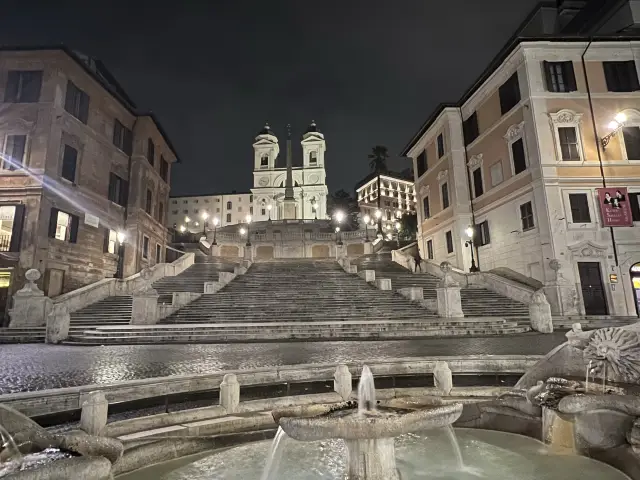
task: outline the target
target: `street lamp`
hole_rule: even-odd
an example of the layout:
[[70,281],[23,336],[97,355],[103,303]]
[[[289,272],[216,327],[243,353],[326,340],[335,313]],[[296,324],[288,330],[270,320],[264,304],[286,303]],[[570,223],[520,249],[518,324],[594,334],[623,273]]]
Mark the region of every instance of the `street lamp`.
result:
[[187,216],[185,217],[186,229],[189,230],[189,224],[191,221],[190,217]]
[[216,237],[217,231],[217,227],[219,223],[219,219],[218,217],[214,217],[213,221],[214,229],[213,245],[217,245]]
[[271,221],[271,215],[272,205],[270,204],[267,205],[268,215],[268,220]]
[[627,120],[627,116],[623,112],[619,112],[619,113],[615,115],[614,119],[607,125],[612,131],[600,140],[603,148],[604,150],[609,143],[612,137],[614,136],[624,127]]
[[186,231],[186,227],[183,225],[181,225],[180,228],[180,232],[183,233]]
[[335,229],[336,237],[336,244],[338,245],[342,245],[342,243],[340,237],[340,227],[336,227]]
[[335,218],[338,223],[338,227],[336,231],[336,235],[338,240],[338,245],[342,245],[343,243],[341,237],[340,233],[339,235],[340,229],[340,225],[343,220],[344,220],[345,216],[345,214],[341,211],[337,211],[335,214]]
[[399,235],[399,233],[401,226],[400,222],[396,222],[395,224],[396,234],[397,243],[397,247],[400,248]]
[[465,231],[468,238],[464,245],[471,249],[471,266],[469,270],[471,272],[478,272],[479,270],[475,263],[474,248],[474,243],[473,239],[475,234],[475,228],[469,225]]
[[378,228],[378,234],[382,235],[382,225],[381,220],[382,214],[381,210],[377,209],[375,213],[375,216],[377,220]]
[[247,239],[246,246],[251,246],[250,237],[250,224],[252,219],[251,215],[247,214],[245,218],[247,225]]
[[117,231],[118,251],[118,260],[116,274],[116,278],[121,279],[123,278],[124,262],[125,245],[126,237],[126,232],[122,231]]
[[366,238],[365,241],[367,242],[369,241],[368,234],[368,225],[371,219],[369,215],[368,214],[364,216],[363,219],[365,226],[365,234]]
[[204,211],[201,216],[202,217],[203,225],[203,234],[206,238],[206,226],[207,220],[209,216],[208,212]]

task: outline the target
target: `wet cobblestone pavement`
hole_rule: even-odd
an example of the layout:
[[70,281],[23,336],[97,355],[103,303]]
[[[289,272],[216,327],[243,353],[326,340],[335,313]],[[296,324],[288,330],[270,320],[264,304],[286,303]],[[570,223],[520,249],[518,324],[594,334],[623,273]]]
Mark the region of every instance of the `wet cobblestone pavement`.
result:
[[0,345],[0,394],[93,384],[105,384],[122,381],[174,375],[207,373],[230,369],[248,369],[268,366],[291,365],[307,363],[356,363],[397,358],[457,355],[545,354],[566,339],[563,331],[547,335],[533,333],[500,337],[433,338],[420,340],[307,342],[229,344],[159,345],[106,346],[102,347],[54,346],[40,344]]

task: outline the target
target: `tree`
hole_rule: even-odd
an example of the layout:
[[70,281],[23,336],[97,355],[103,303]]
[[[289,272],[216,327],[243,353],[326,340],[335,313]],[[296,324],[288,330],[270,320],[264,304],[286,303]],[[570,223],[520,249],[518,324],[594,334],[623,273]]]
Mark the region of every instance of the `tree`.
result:
[[356,199],[343,189],[341,189],[332,194],[328,198],[328,211],[331,216],[333,222],[337,227],[337,223],[335,220],[335,212],[340,211],[344,212],[345,218],[341,224],[341,229],[350,230],[357,228],[358,222],[359,207]]
[[372,152],[367,156],[370,161],[370,167],[373,172],[378,173],[386,173],[388,170],[387,166],[387,162],[389,155],[387,147],[379,145],[377,145],[372,148]]
[[405,213],[399,220],[400,225],[399,235],[400,239],[405,240],[415,240],[417,232],[417,215],[414,213]]

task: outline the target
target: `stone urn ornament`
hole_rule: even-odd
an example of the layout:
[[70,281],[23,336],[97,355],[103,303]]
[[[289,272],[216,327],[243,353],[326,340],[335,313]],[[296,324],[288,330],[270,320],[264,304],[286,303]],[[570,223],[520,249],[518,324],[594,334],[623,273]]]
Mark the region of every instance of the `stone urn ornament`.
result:
[[31,295],[45,295],[38,287],[36,283],[41,277],[40,271],[32,268],[28,270],[25,274],[26,284],[15,294],[18,295],[28,296]]
[[443,287],[459,287],[459,283],[455,281],[451,272],[453,268],[451,264],[447,261],[443,261],[440,265],[440,268],[444,275],[440,281],[438,286]]

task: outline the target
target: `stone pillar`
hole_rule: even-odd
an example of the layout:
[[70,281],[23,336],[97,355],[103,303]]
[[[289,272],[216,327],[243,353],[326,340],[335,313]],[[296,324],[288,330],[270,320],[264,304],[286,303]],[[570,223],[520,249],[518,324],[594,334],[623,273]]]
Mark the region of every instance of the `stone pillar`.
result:
[[553,324],[550,305],[546,298],[542,288],[532,294],[531,301],[529,308],[529,312],[532,329],[542,333],[553,333]]
[[459,317],[464,317],[461,304],[460,285],[454,279],[451,273],[452,268],[449,262],[442,262],[440,267],[444,274],[436,289],[437,293],[437,311],[439,316],[444,318]]
[[67,306],[63,304],[54,304],[52,309],[47,318],[47,322],[45,342],[47,343],[56,344],[67,339],[70,325],[70,317]]
[[347,366],[343,364],[338,365],[334,374],[334,391],[338,393],[345,401],[349,400],[352,392],[352,376]]
[[94,391],[85,394],[81,394],[81,410],[80,429],[91,435],[101,435],[107,423],[108,411],[108,402],[103,391]]
[[221,289],[220,282],[212,281],[210,282],[204,282],[204,284],[203,288],[204,294],[212,294],[216,292]]
[[213,256],[220,256],[220,246],[216,244],[215,245],[211,245],[210,251],[210,255]]
[[226,374],[223,378],[223,380],[220,385],[219,404],[224,408],[228,414],[236,412],[240,399],[240,385],[235,374]]
[[358,273],[359,276],[367,282],[371,283],[375,282],[375,270],[371,270],[370,269],[366,270],[363,270],[359,272]]
[[356,274],[358,273],[358,269],[357,265],[349,265],[348,269],[346,271],[351,274]]
[[158,319],[158,301],[159,295],[156,290],[152,288],[151,279],[151,270],[145,267],[140,273],[143,280],[143,287],[133,293],[132,312],[130,324],[135,325],[147,325],[156,324]]
[[446,396],[450,394],[453,386],[452,377],[452,373],[446,361],[437,361],[434,368],[433,372],[434,380],[434,386],[438,389],[441,394]]
[[375,282],[377,288],[381,290],[392,290],[392,288],[391,279],[387,278],[377,278]]
[[372,242],[368,241],[364,243],[364,254],[372,254],[373,252],[373,246]]
[[40,272],[36,269],[30,269],[25,273],[26,282],[22,289],[16,292],[13,296],[13,307],[9,312],[10,320],[9,327],[41,327],[46,325],[48,316],[53,307],[52,300],[45,296],[43,291],[40,290],[35,283],[41,276]]

